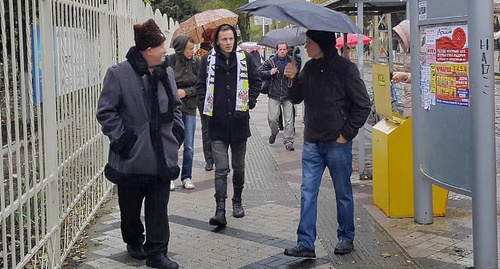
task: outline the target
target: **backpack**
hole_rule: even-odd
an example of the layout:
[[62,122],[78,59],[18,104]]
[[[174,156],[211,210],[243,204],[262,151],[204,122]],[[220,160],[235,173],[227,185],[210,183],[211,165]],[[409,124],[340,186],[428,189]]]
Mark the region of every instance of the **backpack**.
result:
[[[263,94],[269,94],[269,89],[271,84],[273,80],[273,79],[271,76],[270,78],[264,81],[263,82],[262,84],[261,91],[259,91]],[[270,57],[270,58],[266,60],[263,64],[264,64],[267,62],[269,62],[271,64],[272,68],[274,68],[276,67],[273,59],[275,57]]]
[[[172,67],[172,69],[173,69],[176,63],[176,59],[175,54],[176,53],[165,56],[167,57],[168,66]],[[199,71],[196,67],[196,60],[194,55],[191,61],[193,73],[197,76],[198,76],[198,71]]]

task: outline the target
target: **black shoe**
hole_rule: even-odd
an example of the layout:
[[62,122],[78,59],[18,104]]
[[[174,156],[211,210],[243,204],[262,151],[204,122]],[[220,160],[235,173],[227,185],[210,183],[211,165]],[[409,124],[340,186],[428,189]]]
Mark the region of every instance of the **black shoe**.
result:
[[143,249],[143,245],[141,244],[134,245],[130,244],[127,244],[127,251],[131,257],[135,259],[142,260],[146,259],[147,256]]
[[271,134],[269,138],[269,144],[274,144],[276,139],[276,136],[278,135],[275,135]]
[[179,265],[175,262],[171,260],[164,254],[157,254],[146,259],[146,264],[149,268],[150,267],[162,269],[178,269]]
[[353,242],[348,241],[344,240],[340,240],[337,244],[334,251],[334,254],[342,255],[347,254],[353,251],[354,250],[353,246]]
[[233,200],[233,217],[237,218],[241,218],[245,216],[245,214],[241,201],[234,202]]
[[213,169],[213,163],[207,162],[205,167],[205,171],[212,171]]
[[292,248],[285,249],[284,254],[284,255],[296,257],[316,258],[316,255],[314,250],[309,250],[299,244]]

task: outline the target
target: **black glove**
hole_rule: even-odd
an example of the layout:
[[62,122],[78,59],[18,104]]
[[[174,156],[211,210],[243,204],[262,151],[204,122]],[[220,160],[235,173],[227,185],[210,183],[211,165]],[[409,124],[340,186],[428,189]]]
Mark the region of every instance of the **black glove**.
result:
[[182,144],[183,144],[184,138],[184,128],[181,126],[175,123],[174,122],[172,130],[173,134],[175,137],[179,145],[179,149]]
[[118,154],[123,158],[127,158],[131,150],[134,146],[138,138],[133,132],[133,130],[127,127],[125,127],[125,131],[124,132],[120,137],[119,139],[110,143],[110,148],[113,153]]
[[256,104],[256,100],[250,100],[248,104],[249,105],[249,109],[253,109],[254,108]]

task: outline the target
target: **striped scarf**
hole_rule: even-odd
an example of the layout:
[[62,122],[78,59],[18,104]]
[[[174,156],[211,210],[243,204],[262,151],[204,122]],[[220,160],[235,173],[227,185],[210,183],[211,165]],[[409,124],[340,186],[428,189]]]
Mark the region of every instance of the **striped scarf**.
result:
[[[249,88],[248,73],[246,57],[245,53],[241,50],[240,46],[236,48],[237,66],[237,90],[235,106],[235,111],[240,111],[245,112],[249,109],[248,105],[249,99]],[[209,116],[213,116],[214,102],[215,80],[215,71],[216,53],[214,49],[212,49],[208,57],[207,62],[209,63],[207,66],[207,72],[208,74],[206,83],[207,87],[205,97],[203,114]]]

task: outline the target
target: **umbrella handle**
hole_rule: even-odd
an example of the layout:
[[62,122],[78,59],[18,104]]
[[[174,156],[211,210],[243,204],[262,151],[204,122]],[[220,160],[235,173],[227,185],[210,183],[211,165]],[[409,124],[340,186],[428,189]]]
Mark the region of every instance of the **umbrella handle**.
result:
[[[293,84],[293,80],[295,79],[292,78],[288,78],[288,80],[287,84],[288,88],[291,88]],[[295,60],[295,49],[293,52],[292,61],[291,63],[296,65],[297,67],[297,64]]]

